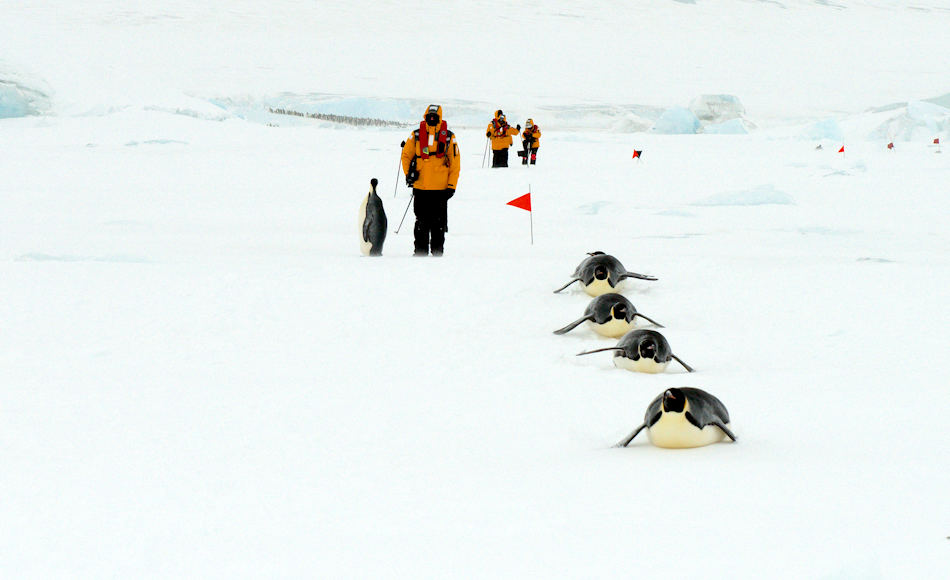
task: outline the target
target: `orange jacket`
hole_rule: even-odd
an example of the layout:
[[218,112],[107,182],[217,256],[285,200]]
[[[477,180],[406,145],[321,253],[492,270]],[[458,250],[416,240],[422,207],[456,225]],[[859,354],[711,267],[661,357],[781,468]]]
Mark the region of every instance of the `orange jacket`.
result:
[[534,139],[529,145],[530,148],[538,148],[541,134],[539,127],[536,124],[530,127],[526,126],[522,133],[522,139],[526,141]]
[[[413,187],[422,190],[440,190],[456,188],[460,170],[460,159],[458,146],[454,135],[450,130],[446,144],[445,153],[442,157],[438,157],[434,154],[430,154],[428,158],[421,158],[422,152],[413,130],[403,149],[401,157],[404,173],[408,175],[410,163],[417,155],[416,166],[419,176]],[[430,149],[436,141],[439,124],[434,127],[426,126]],[[438,113],[441,122],[442,110],[439,106]]]
[[496,118],[487,126],[486,135],[491,138],[492,150],[498,150],[505,149],[512,146],[513,142],[512,137],[519,134],[517,129],[508,125],[503,115],[499,117],[496,112]]

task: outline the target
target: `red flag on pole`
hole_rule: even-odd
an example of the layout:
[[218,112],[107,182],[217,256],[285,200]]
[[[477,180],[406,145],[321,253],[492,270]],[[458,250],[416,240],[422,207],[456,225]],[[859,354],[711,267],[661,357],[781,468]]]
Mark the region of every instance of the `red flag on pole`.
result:
[[533,214],[531,206],[531,188],[529,183],[529,192],[506,203],[506,204],[525,210],[529,211],[531,244],[533,245]]
[[894,144],[893,142],[889,142],[887,145],[887,149],[891,150],[894,149]]
[[636,159],[637,158],[641,158],[642,152],[642,150],[634,150],[633,153],[632,158]]
[[506,204],[531,212],[531,195],[532,194],[528,193],[524,195],[510,201]]
[[933,144],[940,144],[940,142],[939,138],[935,138],[933,141]]
[[838,153],[844,153],[845,151],[845,149],[843,145],[842,145],[840,149],[839,148]]

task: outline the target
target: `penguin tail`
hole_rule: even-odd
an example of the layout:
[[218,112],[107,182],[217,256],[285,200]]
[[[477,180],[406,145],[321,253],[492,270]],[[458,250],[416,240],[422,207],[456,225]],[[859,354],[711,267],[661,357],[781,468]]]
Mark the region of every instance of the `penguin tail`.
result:
[[591,316],[585,316],[575,321],[560,329],[553,331],[554,334],[558,335],[562,335],[572,330],[582,323],[591,319]]
[[558,289],[554,291],[554,293],[558,293],[564,290],[571,285],[576,282],[581,280],[579,278],[575,278],[563,286]]

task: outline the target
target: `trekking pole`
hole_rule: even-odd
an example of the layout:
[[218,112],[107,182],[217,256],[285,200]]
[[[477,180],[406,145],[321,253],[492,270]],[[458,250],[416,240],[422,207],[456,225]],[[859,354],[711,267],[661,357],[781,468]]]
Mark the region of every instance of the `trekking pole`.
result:
[[394,233],[398,234],[405,219],[409,208],[412,204],[413,199],[414,195],[414,191],[413,193],[410,197],[409,203],[407,205],[406,209],[398,227],[397,228]]
[[[399,173],[401,166],[401,157],[397,165],[397,171],[395,180],[394,193],[394,200],[398,189],[399,177]],[[406,142],[402,140],[400,147],[403,148]]]
[[486,138],[486,142],[485,149],[483,155],[482,169],[483,167],[484,169],[487,156],[488,146],[490,142],[490,138]]

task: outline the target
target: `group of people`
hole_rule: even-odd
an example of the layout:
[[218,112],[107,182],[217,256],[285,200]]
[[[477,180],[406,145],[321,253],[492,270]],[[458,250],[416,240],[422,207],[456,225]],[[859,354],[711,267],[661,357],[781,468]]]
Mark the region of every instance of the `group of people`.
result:
[[540,128],[534,124],[533,119],[527,119],[523,133],[520,123],[514,129],[507,123],[506,118],[502,110],[497,110],[493,119],[489,124],[486,130],[486,136],[491,142],[493,156],[492,161],[492,167],[508,167],[508,150],[513,144],[513,137],[521,133],[523,149],[517,153],[522,159],[522,165],[536,164],[537,153],[539,146],[540,134]]
[[[414,256],[442,256],[444,249],[445,233],[447,229],[447,202],[454,195],[460,171],[459,149],[454,133],[447,128],[441,106],[433,104],[429,106],[418,128],[414,130],[404,145],[401,158],[407,184],[413,191],[413,208],[415,217],[414,236]],[[486,131],[486,138],[490,139],[493,153],[492,167],[508,167],[508,150],[513,144],[512,137],[521,134],[524,149],[518,153],[523,165],[536,164],[541,132],[531,119],[527,119],[523,133],[520,123],[514,129],[508,125],[502,110],[497,110]]]

